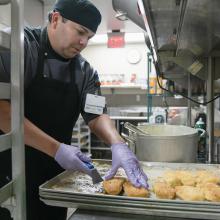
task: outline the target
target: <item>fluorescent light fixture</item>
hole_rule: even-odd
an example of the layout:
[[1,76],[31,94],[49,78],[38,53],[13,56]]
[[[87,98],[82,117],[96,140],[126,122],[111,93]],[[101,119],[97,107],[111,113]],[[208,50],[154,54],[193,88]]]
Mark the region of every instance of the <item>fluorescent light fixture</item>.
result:
[[138,5],[143,18],[144,22],[147,32],[148,36],[149,36],[149,40],[150,40],[153,52],[154,61],[157,62],[158,58],[157,59],[157,54],[156,52],[154,43],[152,34],[150,28],[148,24],[147,18],[144,7],[143,0],[138,0]]
[[130,43],[139,43],[143,42],[144,44],[145,40],[144,37],[144,33],[125,33],[125,42]]
[[96,34],[95,36],[90,39],[88,45],[104,44],[107,44],[107,39],[108,41],[107,34]]
[[[144,43],[145,41],[144,37],[144,33],[125,33],[125,43]],[[89,40],[89,44],[87,45],[94,45],[107,44],[108,39],[107,34],[96,34],[94,37]]]

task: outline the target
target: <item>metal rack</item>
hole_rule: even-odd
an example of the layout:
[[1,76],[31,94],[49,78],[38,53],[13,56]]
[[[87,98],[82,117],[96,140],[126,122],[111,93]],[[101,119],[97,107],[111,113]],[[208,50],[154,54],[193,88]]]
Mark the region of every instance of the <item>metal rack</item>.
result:
[[82,117],[80,116],[77,121],[73,130],[72,139],[71,144],[79,147],[83,150],[87,150],[90,155],[91,153],[91,141],[90,130],[88,126],[85,123]]
[[11,131],[8,133],[0,136],[0,152],[7,150],[11,148],[12,156],[12,181],[0,189],[0,205],[11,197],[9,207],[10,205],[13,211],[13,216],[14,220],[26,220],[25,185],[25,163],[24,165],[25,157],[24,148],[23,133],[23,129],[24,109],[23,104],[24,100],[23,95],[23,86],[24,52],[23,39],[24,33],[23,20],[23,8],[24,4],[23,0],[0,0],[0,5],[3,5],[11,3],[11,30],[12,28],[11,37],[8,33],[0,32],[0,50],[8,49],[11,48],[11,83],[0,83],[0,99],[10,99],[11,105]]
[[[139,7],[148,35],[148,39],[146,42],[152,53],[157,67],[167,78],[179,83],[190,90],[190,88],[196,87],[200,83],[206,80],[207,92],[207,101],[214,99],[214,80],[219,78],[219,44],[218,31],[219,21],[218,13],[219,15],[220,2],[217,0],[205,0],[201,1],[189,0],[178,1],[174,0],[163,1],[155,0],[138,0]],[[214,142],[214,103],[210,102],[207,106],[207,129],[209,138],[208,141],[209,152],[208,159],[209,164],[213,162]],[[190,115],[191,104],[188,100],[189,114]],[[189,91],[187,96],[191,98],[192,95]],[[187,124],[190,125],[190,116]]]

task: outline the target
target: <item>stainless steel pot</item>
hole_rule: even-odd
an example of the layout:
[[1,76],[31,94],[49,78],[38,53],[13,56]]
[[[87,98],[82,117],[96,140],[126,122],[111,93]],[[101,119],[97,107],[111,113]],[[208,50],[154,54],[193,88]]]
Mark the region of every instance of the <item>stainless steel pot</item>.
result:
[[138,159],[142,161],[159,162],[185,162],[187,163],[192,162],[196,162],[198,141],[198,133],[196,129],[190,127],[173,125],[168,125],[151,124],[147,125],[142,125],[137,127],[147,133],[149,135],[145,135],[142,133],[129,130],[129,136],[123,135],[129,142],[131,147],[137,156]]

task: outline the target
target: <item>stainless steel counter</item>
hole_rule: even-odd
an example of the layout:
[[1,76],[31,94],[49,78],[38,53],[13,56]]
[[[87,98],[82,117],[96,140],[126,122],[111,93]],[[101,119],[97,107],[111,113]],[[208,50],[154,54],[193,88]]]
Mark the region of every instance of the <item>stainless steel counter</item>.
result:
[[163,217],[156,216],[138,215],[128,214],[124,213],[104,212],[100,211],[90,210],[77,209],[68,220],[109,220],[150,220],[187,220],[184,218],[176,218],[161,216]]

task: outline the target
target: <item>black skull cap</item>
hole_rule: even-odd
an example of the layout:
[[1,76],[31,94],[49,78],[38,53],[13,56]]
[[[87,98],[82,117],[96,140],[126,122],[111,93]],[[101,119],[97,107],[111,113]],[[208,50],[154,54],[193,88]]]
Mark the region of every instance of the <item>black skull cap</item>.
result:
[[61,16],[67,19],[77,23],[87,28],[93,32],[96,33],[98,27],[101,22],[101,15],[99,11],[95,6],[94,4],[87,0],[57,0],[55,4],[53,9],[61,14]]

